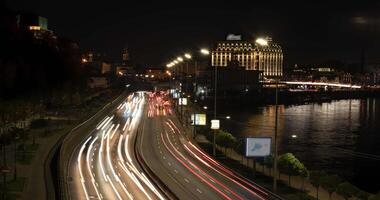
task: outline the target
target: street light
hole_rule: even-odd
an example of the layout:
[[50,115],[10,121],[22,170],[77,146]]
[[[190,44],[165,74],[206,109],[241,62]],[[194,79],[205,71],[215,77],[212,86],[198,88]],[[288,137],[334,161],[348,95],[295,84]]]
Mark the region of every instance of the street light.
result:
[[298,136],[294,134],[290,136],[293,138],[297,138]]
[[199,51],[204,55],[209,55],[210,53],[211,52],[207,49],[203,48]]
[[209,108],[207,106],[203,106],[203,109],[207,110]]
[[177,57],[177,61],[179,62],[183,62],[183,58],[181,57]]
[[191,54],[187,53],[186,52],[184,56],[186,57],[184,58],[191,59],[192,58]]
[[230,119],[231,117],[230,116],[226,116],[226,119]]

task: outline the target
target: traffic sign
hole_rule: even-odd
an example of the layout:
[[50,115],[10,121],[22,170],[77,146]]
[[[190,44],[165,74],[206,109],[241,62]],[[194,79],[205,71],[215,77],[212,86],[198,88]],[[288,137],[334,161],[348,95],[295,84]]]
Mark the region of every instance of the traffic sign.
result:
[[218,120],[211,120],[211,129],[212,129],[216,130],[220,128],[220,121]]

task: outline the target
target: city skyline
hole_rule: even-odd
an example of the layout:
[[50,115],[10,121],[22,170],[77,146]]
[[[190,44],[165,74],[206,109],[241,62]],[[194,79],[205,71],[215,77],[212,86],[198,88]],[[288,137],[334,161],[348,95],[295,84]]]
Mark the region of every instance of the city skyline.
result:
[[[126,45],[130,49],[131,59],[146,66],[164,65],[167,57],[175,56],[178,52],[182,52],[203,47],[211,48],[214,43],[225,38],[228,33],[242,34],[244,39],[249,39],[264,36],[270,36],[284,48],[284,65],[291,65],[295,63],[301,64],[322,63],[329,60],[337,60],[347,63],[360,63],[363,58],[369,63],[380,62],[375,56],[379,40],[376,39],[379,23],[379,17],[376,11],[379,7],[379,3],[373,2],[347,2],[343,4],[336,2],[303,3],[299,2],[273,3],[254,3],[250,4],[239,2],[232,4],[225,2],[188,2],[186,6],[173,3],[130,3],[122,1],[116,1],[105,6],[101,3],[85,1],[78,2],[68,1],[62,4],[52,3],[43,0],[38,2],[7,1],[7,6],[11,9],[17,11],[23,10],[33,12],[49,19],[49,27],[60,35],[70,38],[79,43],[82,48],[103,52],[113,59],[120,59],[120,52]],[[61,13],[69,11],[70,15]],[[159,56],[156,52],[161,52]]]

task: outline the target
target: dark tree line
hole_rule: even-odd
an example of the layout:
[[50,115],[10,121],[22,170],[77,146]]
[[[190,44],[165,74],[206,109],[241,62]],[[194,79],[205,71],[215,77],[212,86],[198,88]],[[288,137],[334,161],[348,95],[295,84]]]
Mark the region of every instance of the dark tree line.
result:
[[0,98],[11,98],[19,96],[19,94],[28,94],[38,92],[46,93],[54,89],[59,89],[69,85],[73,89],[83,86],[84,71],[80,61],[80,51],[77,45],[69,40],[51,36],[47,36],[40,39],[34,38],[31,32],[17,26],[16,16],[15,13],[1,5],[0,23]]

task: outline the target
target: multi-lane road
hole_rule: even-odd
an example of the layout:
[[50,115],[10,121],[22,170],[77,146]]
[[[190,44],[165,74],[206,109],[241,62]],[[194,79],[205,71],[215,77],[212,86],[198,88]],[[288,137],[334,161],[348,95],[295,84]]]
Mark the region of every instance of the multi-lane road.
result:
[[186,133],[177,119],[165,93],[138,92],[129,95],[127,99],[109,113],[89,132],[84,134],[83,140],[78,143],[70,157],[68,164],[68,176],[70,180],[67,185],[70,199],[76,199],[270,199],[271,195],[264,189],[220,164],[200,149],[193,141],[186,137]]

